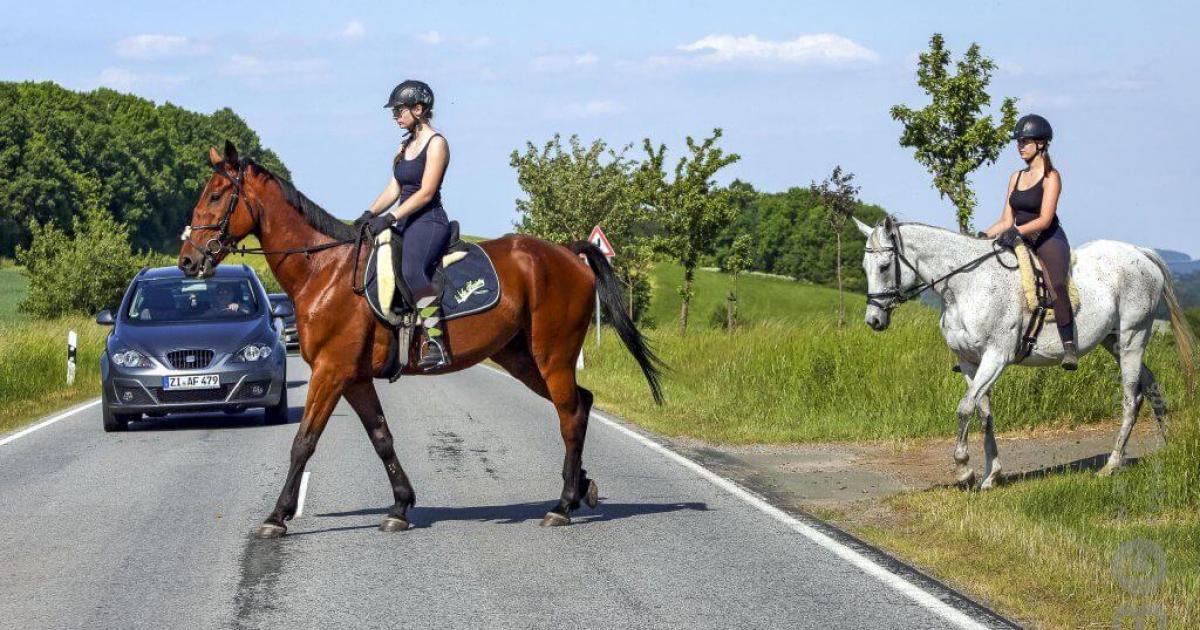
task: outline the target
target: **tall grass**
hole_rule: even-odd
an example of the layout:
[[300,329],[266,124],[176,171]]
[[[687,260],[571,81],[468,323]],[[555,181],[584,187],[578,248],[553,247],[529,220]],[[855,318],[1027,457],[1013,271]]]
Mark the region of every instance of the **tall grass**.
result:
[[[936,311],[914,304],[897,311],[890,329],[879,334],[853,319],[846,327],[837,328],[833,308],[835,291],[769,278],[741,284],[741,311],[748,312],[753,324],[732,334],[695,325],[682,337],[672,325],[645,331],[671,370],[664,379],[667,406],[654,407],[638,368],[613,333],[607,330],[598,349],[589,337],[584,349],[586,366],[579,378],[611,409],[661,434],[733,443],[776,443],[821,440],[870,440],[952,435],[957,423],[953,413],[966,387],[963,378],[950,370],[954,360],[938,330]],[[1078,371],[1009,367],[992,393],[993,409],[999,430],[1069,426],[1119,416],[1121,399],[1116,362],[1102,350],[1084,357]],[[1195,404],[1195,396],[1186,394],[1170,337],[1160,336],[1153,340],[1147,358],[1173,407]],[[717,274],[700,272],[701,283]],[[768,313],[785,315],[788,319],[767,318]],[[679,302],[673,295],[661,301]]]
[[[74,316],[53,320],[0,320],[0,410],[0,433],[8,431],[32,419],[73,403],[99,395],[99,359],[108,330],[86,317]],[[79,334],[75,383],[69,388],[66,384],[66,349],[67,331],[73,329]]]
[[13,266],[0,262],[0,322],[8,320],[17,316],[17,306],[25,297],[28,291],[28,280],[24,275],[19,267]]

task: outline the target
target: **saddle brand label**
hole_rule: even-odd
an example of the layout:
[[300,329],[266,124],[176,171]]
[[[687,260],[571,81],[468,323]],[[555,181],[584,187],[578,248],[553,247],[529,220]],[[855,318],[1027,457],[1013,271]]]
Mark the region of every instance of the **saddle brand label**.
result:
[[480,278],[479,279],[468,281],[455,293],[456,304],[462,304],[473,295],[478,294],[485,294],[489,292],[485,287],[485,283],[484,279]]

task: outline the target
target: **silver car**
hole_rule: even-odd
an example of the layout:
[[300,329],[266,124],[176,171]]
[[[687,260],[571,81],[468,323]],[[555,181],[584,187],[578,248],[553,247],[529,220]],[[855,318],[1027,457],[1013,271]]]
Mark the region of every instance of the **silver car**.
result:
[[124,431],[144,414],[159,416],[173,412],[222,411],[236,413],[251,407],[263,407],[266,424],[281,424],[288,420],[286,353],[276,321],[292,314],[291,303],[272,306],[263,287],[253,270],[246,266],[221,265],[213,276],[204,279],[188,278],[175,266],[141,270],[131,282],[116,313],[105,309],[97,315],[96,322],[114,326],[100,360],[102,387],[103,424],[105,431]]

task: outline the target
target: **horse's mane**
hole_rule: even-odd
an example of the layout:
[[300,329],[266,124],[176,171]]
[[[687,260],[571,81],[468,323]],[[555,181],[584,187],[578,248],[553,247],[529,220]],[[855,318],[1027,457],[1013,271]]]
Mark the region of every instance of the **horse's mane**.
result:
[[276,182],[280,187],[286,202],[298,210],[304,217],[308,224],[322,233],[334,239],[347,240],[354,238],[355,234],[353,227],[334,217],[294,187],[291,182],[274,174],[268,169],[252,159],[247,158],[247,162],[260,172]]

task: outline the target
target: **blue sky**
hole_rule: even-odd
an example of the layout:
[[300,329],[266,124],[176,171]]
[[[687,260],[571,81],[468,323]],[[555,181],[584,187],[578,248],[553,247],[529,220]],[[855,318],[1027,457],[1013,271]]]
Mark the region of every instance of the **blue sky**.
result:
[[[1194,3],[1011,2],[609,2],[573,8],[565,3],[194,3],[166,8],[169,3],[22,3],[7,8],[0,29],[0,80],[52,80],[75,90],[106,86],[205,112],[224,106],[233,107],[287,163],[298,187],[338,216],[356,217],[383,187],[400,134],[381,105],[394,84],[406,78],[424,78],[437,92],[436,123],[450,139],[453,160],[443,189],[448,210],[469,234],[498,235],[510,230],[519,191],[508,154],[530,140],[540,144],[557,132],[621,145],[648,137],[677,151],[687,135],[703,136],[716,126],[725,128],[724,147],[743,156],[721,178],[744,178],[760,190],[777,191],[825,177],[836,163],[857,174],[863,198],[909,219],[953,226],[954,210],[930,188],[930,177],[897,142],[901,128],[887,114],[893,103],[921,106],[927,101],[915,84],[915,60],[933,32],[942,32],[956,58],[973,41],[1001,65],[990,88],[994,97],[1019,96],[1019,111],[1045,114],[1057,129],[1052,153],[1065,181],[1060,214],[1073,243],[1110,237],[1200,255],[1200,220],[1192,191],[1200,142],[1196,28],[1200,14]],[[995,165],[983,167],[973,176],[981,204],[975,223],[988,225],[998,214],[1008,174],[1023,166],[1010,146]]]

